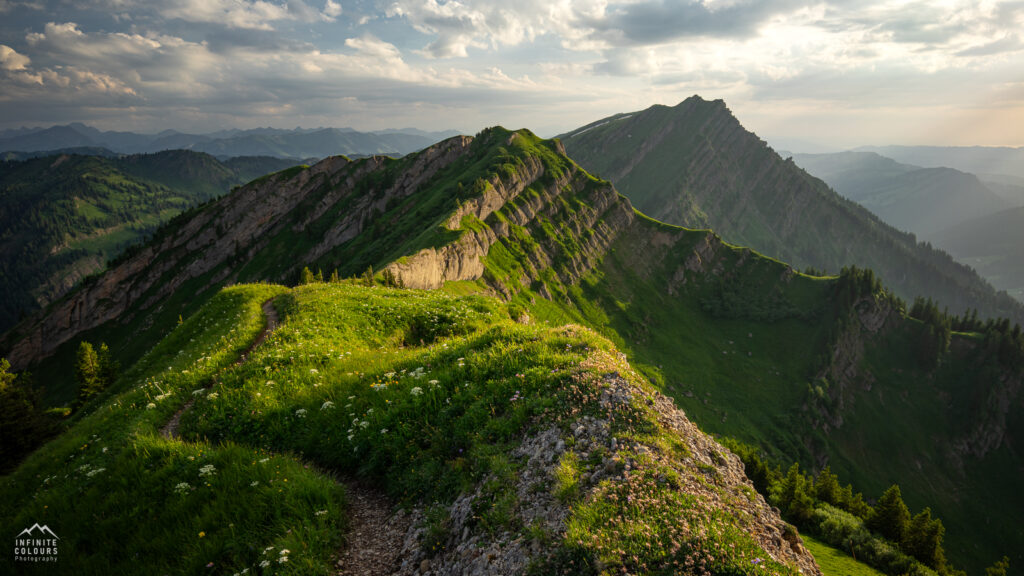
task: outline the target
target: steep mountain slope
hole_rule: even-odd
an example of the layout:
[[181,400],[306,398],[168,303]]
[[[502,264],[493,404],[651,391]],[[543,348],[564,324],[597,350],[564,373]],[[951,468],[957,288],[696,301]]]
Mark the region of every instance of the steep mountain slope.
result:
[[110,158],[73,155],[61,155],[0,164],[0,289],[5,295],[0,307],[0,332],[9,329],[19,318],[59,298],[84,277],[102,270],[108,260],[157,229],[159,224],[189,207],[226,193],[231,186],[245,183],[254,171],[262,174],[284,168],[282,160],[266,158],[249,160],[241,171],[228,167],[207,155],[181,151],[173,151],[158,154]]
[[[396,304],[427,296],[411,291],[386,304],[367,293],[302,288],[280,303],[286,317],[296,319],[295,330],[224,382],[224,393],[181,417],[186,437],[221,438],[329,458],[330,465],[353,466],[348,446],[352,417],[364,421],[363,403],[336,424],[317,413],[325,401],[321,388],[338,391],[331,401],[340,410],[352,395],[399,406],[420,397],[401,374],[435,368],[444,387],[501,380],[490,405],[460,405],[446,387],[444,398],[475,418],[505,414],[503,406],[531,403],[560,392],[526,386],[545,382],[553,367],[533,351],[558,337],[557,349],[611,352],[607,343],[585,331],[544,326],[589,325],[630,357],[632,367],[603,365],[596,371],[611,386],[611,371],[646,390],[633,369],[670,396],[703,428],[756,444],[773,457],[816,469],[826,462],[871,496],[897,481],[914,510],[928,506],[946,522],[947,549],[954,564],[977,569],[1004,554],[1024,550],[1024,533],[1010,511],[1023,505],[1014,481],[1022,467],[1024,400],[1021,390],[1024,341],[1008,325],[971,327],[979,332],[950,334],[948,348],[941,345],[942,326],[906,317],[902,306],[867,273],[848,271],[838,277],[811,277],[751,250],[730,245],[711,232],[669,226],[640,215],[608,182],[592,177],[566,157],[559,143],[495,127],[474,137],[453,138],[406,158],[331,159],[265,177],[181,216],[131,257],[34,318],[3,342],[13,363],[28,365],[49,388],[71,373],[71,355],[79,340],[107,341],[126,365],[138,358],[183,317],[188,318],[225,285],[251,281],[296,282],[305,266],[346,277],[374,267],[378,282],[497,296],[509,303],[422,309]],[[479,455],[433,420],[402,424],[407,415],[394,413],[359,449],[387,444],[389,457],[361,459],[366,472],[403,471],[397,485],[419,496],[441,470],[478,471],[464,454]],[[497,497],[520,490],[502,482],[480,489],[486,516],[471,505],[446,507],[452,521],[474,515],[500,535],[516,506]],[[504,358],[526,358],[501,375],[455,376],[483,343],[437,341],[437,337],[495,338]],[[650,534],[650,524],[613,535],[594,528],[617,514],[595,504],[576,525],[580,542],[603,542],[622,534]],[[464,332],[463,318],[495,306],[527,327]],[[441,448],[443,462],[418,460],[420,438],[390,435],[406,426]],[[354,306],[362,319],[342,328],[336,306]],[[508,441],[509,428],[497,430],[466,425],[484,438]],[[558,465],[571,481],[578,462],[599,463],[582,455]],[[459,493],[473,495],[481,476],[472,476]],[[181,400],[152,408],[169,418]],[[622,547],[609,551],[608,562],[623,562]],[[440,542],[450,535],[440,519]],[[371,338],[354,346],[347,338]],[[430,393],[428,378],[419,393]]]
[[798,154],[793,156],[794,162],[811,174],[821,179],[843,196],[860,204],[893,227],[914,233],[918,238],[934,242],[936,233],[944,229],[968,220],[985,216],[1010,207],[1010,203],[994,192],[974,175],[949,168],[921,168],[899,163],[872,153],[862,152],[845,152],[836,154]]
[[919,295],[931,296],[958,313],[972,307],[988,317],[1008,316],[1018,321],[1024,320],[1024,307],[1005,294],[998,294],[970,268],[955,263],[949,255],[917,243],[913,237],[892,228],[863,208],[831,191],[824,183],[799,169],[791,160],[783,160],[762,141],[744,129],[721,101],[704,101],[695,95],[674,107],[655,106],[641,112],[608,117],[565,135],[562,139],[570,155],[588,171],[608,179],[641,210],[662,221],[692,227],[710,227],[730,240],[799,266],[834,271],[849,265],[873,268],[900,296],[910,299]]
[[935,241],[960,260],[974,267],[995,286],[1024,301],[1024,217],[1024,207],[1018,207],[980,218],[968,221],[938,232]]

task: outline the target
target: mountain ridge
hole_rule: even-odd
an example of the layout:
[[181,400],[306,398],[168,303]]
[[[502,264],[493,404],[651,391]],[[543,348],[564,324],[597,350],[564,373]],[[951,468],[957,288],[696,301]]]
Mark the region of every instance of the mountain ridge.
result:
[[949,255],[917,242],[916,238],[887,225],[864,208],[830,190],[826,184],[776,154],[766,143],[744,129],[722,100],[707,101],[694,96],[673,107],[657,105],[640,112],[612,116],[587,125],[560,138],[571,157],[587,170],[608,179],[642,211],[665,222],[699,228],[710,227],[732,242],[745,245],[798,266],[834,272],[847,265],[872,268],[902,297],[930,296],[959,313],[975,307],[986,317],[1008,316],[1019,322],[1024,320],[1024,306],[1005,294],[999,294],[970,268],[956,263]]
[[[261,178],[212,203],[182,215],[140,251],[24,327],[23,362],[44,352],[56,354],[32,370],[38,375],[68,374],[75,340],[105,341],[129,365],[183,318],[190,319],[227,284],[257,281],[286,281],[363,275],[364,284],[442,284],[441,293],[483,293],[522,325],[587,325],[627,355],[640,383],[663,390],[704,430],[759,444],[767,453],[815,468],[826,462],[871,495],[899,481],[911,507],[929,506],[948,523],[948,547],[955,562],[988,563],[1024,539],[1000,512],[1020,500],[988,470],[1020,467],[1016,446],[1021,412],[1019,338],[986,324],[955,332],[939,318],[915,317],[869,273],[847,269],[837,276],[811,276],[751,249],[732,245],[713,232],[663,224],[640,213],[611,184],[587,173],[564,154],[559,142],[494,127],[474,137],[457,137],[406,158],[329,159],[308,168],[298,167]],[[301,359],[287,378],[268,381],[262,368],[252,365],[256,378],[240,396],[230,424],[214,403],[208,411],[189,411],[205,438],[267,430],[256,406],[243,406],[282,381],[312,385],[322,367],[301,346],[280,354]],[[438,310],[425,315],[374,303],[372,320],[361,320],[344,334],[401,328],[394,340],[414,355],[465,314]],[[315,285],[295,290],[314,299],[296,329],[307,335],[333,324],[315,314],[344,293]],[[318,406],[297,403],[274,413],[289,422],[299,408],[313,414]],[[416,290],[394,293],[395,302],[430,296]],[[353,306],[363,307],[374,292],[352,292]],[[500,349],[510,354],[527,342],[517,335]],[[948,496],[970,493],[971,510]],[[290,450],[302,449],[288,435],[278,438]],[[470,355],[450,350],[446,362]],[[510,387],[502,403],[521,396]],[[412,371],[427,361],[394,368]]]

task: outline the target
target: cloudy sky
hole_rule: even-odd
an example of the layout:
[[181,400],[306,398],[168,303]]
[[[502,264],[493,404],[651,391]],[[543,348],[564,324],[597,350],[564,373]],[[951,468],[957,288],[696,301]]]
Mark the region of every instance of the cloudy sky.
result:
[[101,128],[153,132],[169,128],[203,133],[223,128],[347,126],[365,130],[398,127],[476,131],[485,126],[527,127],[547,137],[614,113],[641,109],[656,103],[674,105],[691,94],[724,99],[745,126],[773,142],[807,141],[835,147],[876,144],[1024,145],[1024,1],[892,0],[509,0],[0,0],[0,128],[84,122]]

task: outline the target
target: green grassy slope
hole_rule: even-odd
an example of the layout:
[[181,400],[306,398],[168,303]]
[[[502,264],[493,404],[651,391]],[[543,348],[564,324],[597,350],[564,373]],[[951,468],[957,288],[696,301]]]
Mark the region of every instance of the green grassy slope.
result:
[[822,570],[824,576],[884,576],[884,574],[857,561],[849,555],[810,536],[802,535],[804,543],[814,556]]
[[[746,503],[749,494],[725,492],[713,473],[690,464],[690,438],[668,431],[651,408],[650,389],[618,357],[608,341],[581,327],[520,326],[509,318],[505,304],[494,298],[360,287],[349,284],[318,284],[287,290],[277,286],[253,285],[227,288],[172,333],[118,382],[119,394],[91,405],[89,414],[0,482],[0,520],[8,527],[45,523],[61,536],[58,571],[71,574],[233,573],[328,574],[346,522],[343,492],[318,467],[372,479],[408,505],[450,502],[457,493],[482,486],[472,530],[494,536],[508,531],[536,539],[538,526],[522,524],[513,485],[525,462],[511,451],[522,439],[545,429],[572,430],[583,416],[608,419],[619,445],[596,450],[596,459],[567,457],[558,486],[546,484],[570,510],[565,531],[546,534],[548,545],[530,566],[535,573],[592,573],[595,557],[608,569],[672,574],[689,559],[725,575],[797,574],[795,568],[773,561],[752,538],[751,517],[720,502]],[[258,304],[273,296],[284,317],[283,324],[239,366],[230,363],[262,327]],[[163,439],[156,430],[190,398],[196,403],[182,418],[182,440]],[[602,459],[633,467],[590,486],[579,474],[595,472]],[[613,369],[635,396],[607,403],[607,375]],[[53,573],[54,566],[16,566],[18,573]]]
[[10,556],[0,564],[2,574],[77,574],[232,573],[247,567],[256,572],[260,561],[288,556],[286,573],[319,573],[339,540],[339,526],[344,526],[344,491],[293,457],[271,454],[259,448],[201,441],[188,443],[162,438],[158,429],[184,404],[230,366],[265,324],[259,304],[284,290],[275,286],[240,286],[226,290],[171,334],[116,383],[122,393],[87,406],[87,413],[71,429],[36,452],[12,474],[0,479],[0,517],[3,525],[17,532],[13,527],[46,524],[61,538],[56,564],[15,563]]
[[[676,228],[640,216],[620,235],[595,271],[566,286],[552,271],[516,294],[512,304],[550,323],[580,322],[598,329],[629,354],[637,368],[673,398],[704,430],[753,443],[776,458],[814,470],[826,463],[870,497],[878,497],[890,484],[899,483],[914,510],[929,506],[946,522],[948,549],[953,563],[976,571],[1024,543],[1016,518],[1004,511],[1023,504],[1011,481],[1024,460],[1013,447],[1019,442],[1015,426],[1024,416],[1015,383],[1021,380],[1020,368],[1001,359],[974,334],[954,334],[951,347],[936,368],[920,366],[919,342],[924,338],[924,324],[904,317],[888,295],[870,292],[849,294],[840,278],[807,276],[755,252],[723,243],[707,232]],[[855,371],[848,382],[830,382],[826,370],[842,333],[862,324],[861,313],[890,315],[878,332],[857,328],[863,350],[850,359]],[[491,248],[485,279],[505,279],[512,262],[522,261],[542,232],[537,225]],[[979,430],[986,430],[990,451],[958,449]]]

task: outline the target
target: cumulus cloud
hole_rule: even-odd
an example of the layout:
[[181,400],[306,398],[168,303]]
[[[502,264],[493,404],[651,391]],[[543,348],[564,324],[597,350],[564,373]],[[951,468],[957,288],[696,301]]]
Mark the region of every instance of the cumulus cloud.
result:
[[8,46],[0,44],[0,69],[11,71],[25,70],[27,65],[31,62],[27,56],[20,54]]
[[309,11],[307,6],[300,1],[282,4],[261,0],[169,0],[162,4],[160,12],[164,17],[184,20],[189,22],[220,23],[229,27],[262,30],[271,30],[273,21],[294,20],[302,15],[308,18]]
[[325,6],[323,10],[324,16],[332,21],[341,15],[343,11],[342,6],[338,3],[331,0],[326,0]]

